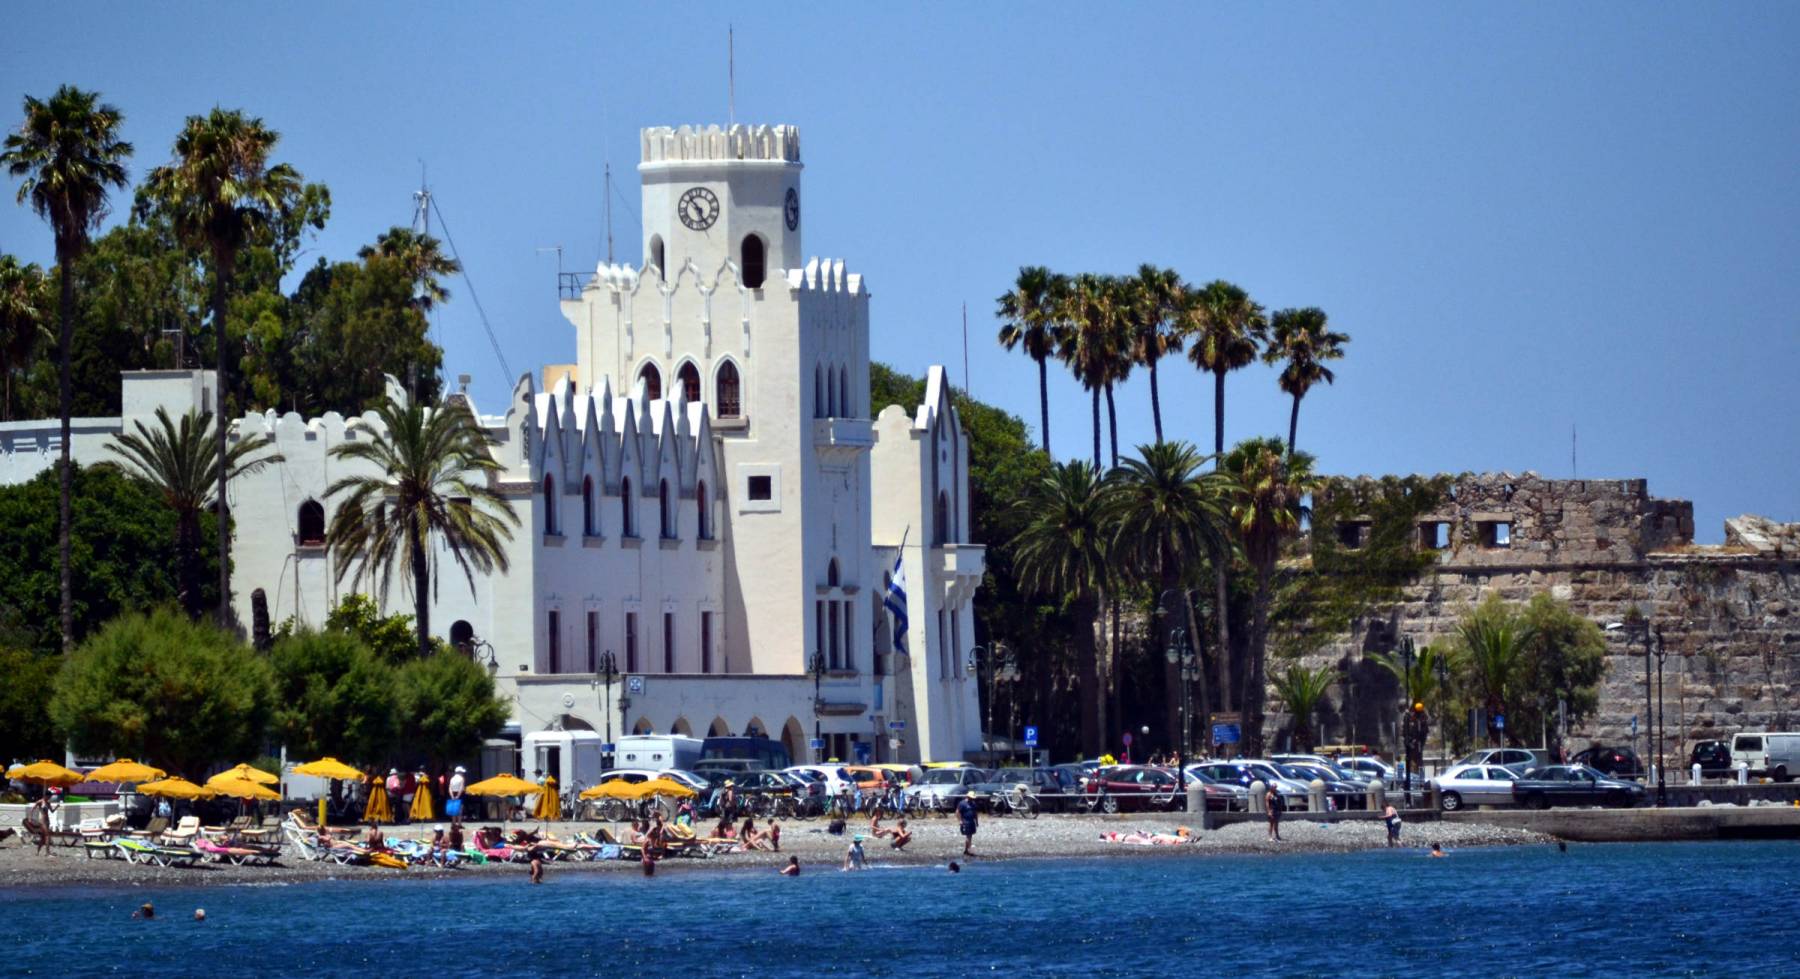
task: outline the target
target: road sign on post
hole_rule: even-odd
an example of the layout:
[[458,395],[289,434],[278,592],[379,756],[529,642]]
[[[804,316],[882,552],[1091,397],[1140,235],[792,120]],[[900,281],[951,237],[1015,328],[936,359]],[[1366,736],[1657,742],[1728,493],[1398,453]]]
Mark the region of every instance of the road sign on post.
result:
[[1504,731],[1505,727],[1505,716],[1502,714],[1496,714],[1494,720],[1494,725],[1496,730]]
[[1214,744],[1238,744],[1241,740],[1241,730],[1238,724],[1216,723],[1212,727],[1212,739]]
[[824,749],[824,743],[823,739],[814,738],[809,740],[809,748],[814,751],[819,751]]
[[1036,726],[1028,725],[1023,728],[1023,738],[1025,746],[1029,748],[1034,748],[1038,746],[1038,729]]

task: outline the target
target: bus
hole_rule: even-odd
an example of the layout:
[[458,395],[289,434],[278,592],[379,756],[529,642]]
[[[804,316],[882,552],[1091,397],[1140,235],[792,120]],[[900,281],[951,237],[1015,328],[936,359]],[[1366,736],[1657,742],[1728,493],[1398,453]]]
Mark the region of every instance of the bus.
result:
[[781,742],[764,737],[748,736],[716,736],[705,738],[701,748],[701,756],[697,768],[708,767],[708,762],[729,763],[709,767],[739,767],[779,771],[792,765],[790,754]]

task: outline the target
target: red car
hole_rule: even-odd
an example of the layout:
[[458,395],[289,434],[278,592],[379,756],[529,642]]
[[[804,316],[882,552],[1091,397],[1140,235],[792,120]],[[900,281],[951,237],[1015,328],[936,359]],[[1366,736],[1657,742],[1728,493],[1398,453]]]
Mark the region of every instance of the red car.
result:
[[1083,800],[1087,810],[1114,813],[1126,810],[1167,810],[1180,808],[1185,799],[1172,772],[1146,766],[1115,766],[1097,770],[1083,785]]

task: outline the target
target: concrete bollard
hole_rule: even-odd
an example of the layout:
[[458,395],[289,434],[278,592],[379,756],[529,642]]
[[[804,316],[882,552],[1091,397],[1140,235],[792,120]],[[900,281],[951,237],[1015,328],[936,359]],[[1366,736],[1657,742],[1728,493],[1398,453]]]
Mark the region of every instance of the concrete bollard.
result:
[[1696,763],[1691,766],[1691,772],[1690,785],[1699,786],[1702,782],[1702,764]]
[[1322,779],[1316,778],[1309,783],[1309,811],[1313,813],[1322,813],[1328,810],[1325,791],[1325,785]]
[[1267,789],[1266,784],[1260,780],[1255,780],[1249,786],[1249,811],[1253,813],[1261,813],[1266,812],[1266,808],[1264,796]]
[[1385,809],[1385,786],[1383,781],[1378,778],[1370,782],[1367,792],[1367,807],[1369,811],[1379,812]]
[[1748,784],[1747,765],[1740,761],[1736,766],[1737,784],[1743,786]]
[[1203,813],[1205,809],[1205,796],[1203,788],[1200,782],[1196,781],[1189,784],[1186,789],[1186,811],[1193,813]]

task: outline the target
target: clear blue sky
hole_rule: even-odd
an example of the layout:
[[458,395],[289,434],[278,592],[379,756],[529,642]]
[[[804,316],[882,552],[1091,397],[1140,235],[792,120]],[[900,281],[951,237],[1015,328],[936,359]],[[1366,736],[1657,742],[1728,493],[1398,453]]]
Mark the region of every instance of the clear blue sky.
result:
[[[126,112],[136,175],[164,160],[182,118],[217,103],[256,112],[284,134],[279,156],[333,189],[333,221],[307,254],[346,258],[383,228],[408,221],[421,160],[514,371],[573,358],[572,335],[556,309],[555,257],[534,250],[561,243],[569,268],[591,268],[602,250],[601,165],[610,160],[628,205],[614,209],[619,257],[635,254],[638,128],[726,120],[726,20],[736,20],[738,120],[799,124],[803,134],[809,253],[844,258],[873,288],[875,356],[916,374],[937,360],[963,378],[959,309],[967,301],[973,392],[1037,422],[1035,371],[994,344],[993,303],[1022,264],[1122,273],[1150,260],[1197,280],[1231,278],[1269,307],[1317,305],[1354,338],[1335,387],[1319,390],[1302,407],[1300,441],[1332,473],[1523,469],[1569,476],[1571,427],[1578,427],[1582,477],[1646,476],[1655,495],[1694,499],[1701,540],[1718,540],[1723,518],[1747,511],[1800,520],[1800,56],[1800,4],[1674,4],[972,5],[879,6],[460,5],[450,8],[314,4],[14,9],[0,38],[0,119],[16,126],[20,96],[70,82],[97,89]],[[498,409],[508,388],[460,281],[439,323],[449,374],[473,373],[478,404]],[[1288,407],[1263,367],[1232,376],[1227,438],[1284,431]],[[1210,386],[1178,363],[1164,373],[1165,422],[1175,435],[1211,440]],[[1089,446],[1086,400],[1071,380],[1054,378],[1052,445],[1065,458]],[[0,205],[0,249],[48,260],[49,234],[32,214]],[[1150,435],[1147,387],[1134,380],[1120,392],[1122,440]]]

